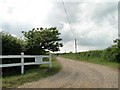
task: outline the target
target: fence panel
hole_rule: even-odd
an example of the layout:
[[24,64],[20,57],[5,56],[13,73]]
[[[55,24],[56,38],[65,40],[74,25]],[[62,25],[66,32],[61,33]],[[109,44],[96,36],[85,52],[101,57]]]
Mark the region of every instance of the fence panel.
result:
[[[24,74],[24,65],[29,65],[42,64],[49,64],[50,69],[52,66],[52,58],[51,60],[52,55],[51,54],[49,55],[24,55],[23,51],[21,54],[22,55],[4,55],[0,56],[1,59],[6,58],[21,58],[21,63],[17,63],[5,64],[0,64],[0,68],[5,67],[10,67],[17,66],[21,66],[21,74]],[[24,62],[24,58],[35,58],[35,62],[31,62],[27,63]],[[43,58],[49,58],[49,61],[45,62],[44,63]]]

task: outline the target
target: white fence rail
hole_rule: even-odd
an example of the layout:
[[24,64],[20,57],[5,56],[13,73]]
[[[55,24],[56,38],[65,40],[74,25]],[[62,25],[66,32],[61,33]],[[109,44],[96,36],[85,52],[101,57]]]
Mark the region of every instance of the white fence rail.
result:
[[[21,58],[21,63],[17,63],[5,64],[0,64],[0,68],[5,67],[10,67],[17,66],[21,66],[21,74],[24,74],[24,65],[33,65],[37,64],[35,65],[44,64],[49,64],[50,69],[52,67],[52,63],[51,54],[49,55],[24,55],[23,51],[21,54],[22,55],[4,55],[0,56],[0,59],[7,58]],[[35,62],[28,62],[26,63],[24,62],[24,58],[35,58]],[[43,61],[43,58],[49,58],[49,61]]]

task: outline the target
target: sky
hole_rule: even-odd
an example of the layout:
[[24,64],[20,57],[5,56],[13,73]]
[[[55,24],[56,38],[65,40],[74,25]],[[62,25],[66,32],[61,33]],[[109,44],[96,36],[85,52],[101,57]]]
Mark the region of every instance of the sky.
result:
[[[0,13],[1,11],[0,18],[0,31],[3,31],[8,32],[15,36],[22,37],[22,35],[21,31],[28,31],[32,29],[32,28],[45,27],[57,27],[60,33],[61,33],[60,37],[62,38],[62,42],[64,46],[62,48],[61,47],[59,52],[71,52],[69,51],[75,52],[74,45],[74,40],[76,37],[77,43],[77,50],[78,52],[83,51],[104,49],[113,45],[113,40],[117,39],[118,37],[118,0],[107,0],[63,0],[64,2],[65,7],[70,22],[70,26],[67,20],[62,0],[0,0]],[[70,28],[71,25],[71,30]]]

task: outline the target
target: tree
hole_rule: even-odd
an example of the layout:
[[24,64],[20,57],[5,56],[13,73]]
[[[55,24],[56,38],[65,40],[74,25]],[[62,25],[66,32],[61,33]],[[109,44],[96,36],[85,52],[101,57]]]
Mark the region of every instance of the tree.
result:
[[61,41],[62,40],[59,35],[60,35],[60,34],[57,29],[56,27],[52,27],[50,28],[36,28],[38,29],[33,28],[33,29],[27,32],[24,32],[24,34],[26,45],[26,54],[44,54],[48,51],[54,51],[52,52],[56,51],[59,51],[59,47],[61,47],[64,45],[58,41]]
[[[117,52],[116,59],[117,57],[117,62],[120,62],[120,39],[116,39],[115,41],[114,39],[114,43],[118,44],[116,45],[117,47]],[[119,63],[119,65],[120,65],[120,64]]]
[[20,38],[15,37],[10,34],[4,32],[0,32],[0,37],[1,35],[0,39],[2,40],[2,55],[13,55],[20,54],[22,50],[22,43],[23,45],[22,40],[18,39]]
[[118,52],[119,54],[120,52],[120,39],[115,39],[117,40],[112,41],[117,44]]

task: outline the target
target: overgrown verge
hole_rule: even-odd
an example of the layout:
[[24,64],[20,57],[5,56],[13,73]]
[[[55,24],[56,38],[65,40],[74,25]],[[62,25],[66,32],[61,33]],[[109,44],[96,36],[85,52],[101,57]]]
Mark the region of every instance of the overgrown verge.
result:
[[114,46],[113,44],[112,46],[107,48],[103,50],[92,50],[83,52],[73,53],[72,52],[68,53],[65,53],[59,54],[63,57],[68,58],[76,60],[88,62],[100,64],[105,65],[112,67],[119,68],[120,70],[120,39],[117,39],[112,42],[114,42]]
[[112,67],[116,68],[120,67],[118,65],[118,63],[116,55],[117,53],[115,47],[114,49],[112,48],[108,48],[104,50],[96,50],[83,52],[75,53],[68,53],[60,55],[62,56],[62,57],[71,59],[81,61],[93,63],[100,64]]
[[59,73],[60,68],[61,68],[59,63],[57,62],[55,57],[53,57],[52,62],[52,68],[49,68],[49,65],[41,65],[37,68],[31,69],[27,71],[25,71],[25,74],[14,75],[12,76],[7,76],[3,78],[2,79],[2,88],[17,88],[18,86],[28,82],[36,81],[43,78],[56,74],[58,71]]

